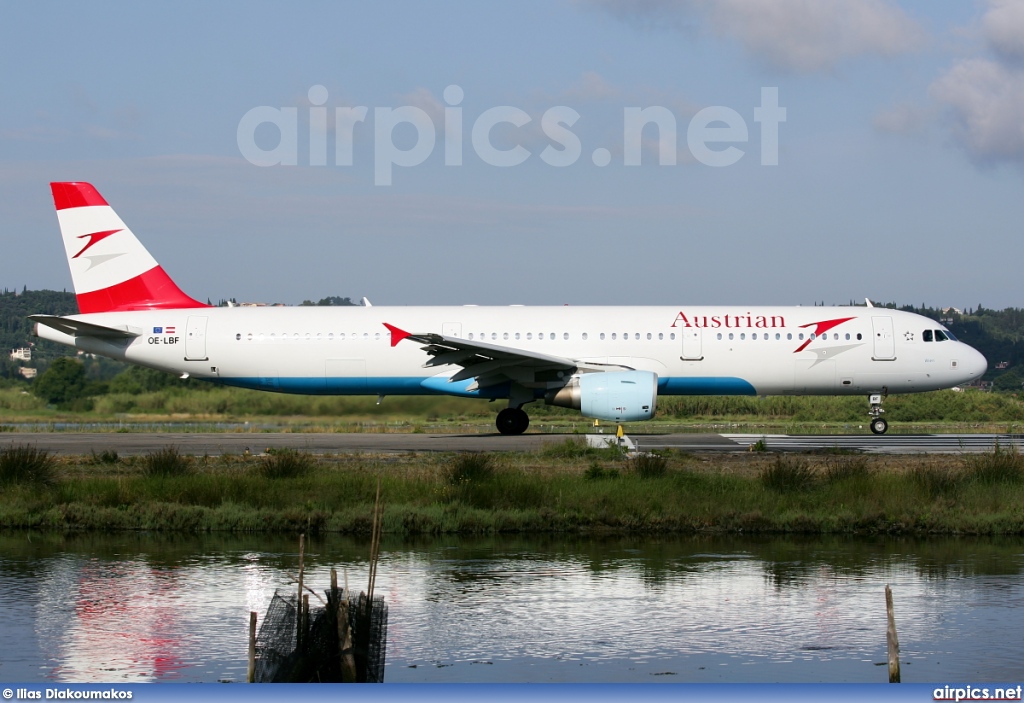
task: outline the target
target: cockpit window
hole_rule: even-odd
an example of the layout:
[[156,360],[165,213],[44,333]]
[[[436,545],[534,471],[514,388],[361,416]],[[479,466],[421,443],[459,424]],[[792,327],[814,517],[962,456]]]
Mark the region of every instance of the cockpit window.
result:
[[934,330],[935,338],[936,342],[942,341],[946,341],[948,338],[945,333],[941,330]]
[[924,342],[933,342],[933,330],[924,330],[922,334],[922,338]]
[[954,335],[953,333],[948,330],[943,330],[943,333],[949,340],[954,341],[958,341],[958,340]]

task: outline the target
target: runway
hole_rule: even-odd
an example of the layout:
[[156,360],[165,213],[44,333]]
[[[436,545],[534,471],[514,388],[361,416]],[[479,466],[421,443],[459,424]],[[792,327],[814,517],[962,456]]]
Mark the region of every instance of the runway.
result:
[[[289,448],[318,454],[357,453],[492,451],[505,452],[527,452],[540,450],[545,444],[559,443],[580,435],[530,433],[513,437],[496,434],[286,433],[58,433],[0,433],[0,446],[29,444],[58,455],[79,455],[112,450],[123,456],[144,455],[168,446],[176,447],[180,452],[193,455],[258,454],[269,448]],[[692,452],[744,452],[763,439],[769,451],[822,451],[836,448],[877,454],[968,453],[991,451],[994,446],[1024,450],[1024,435],[990,434],[846,435],[710,434],[639,434],[630,436],[640,450],[671,449]]]

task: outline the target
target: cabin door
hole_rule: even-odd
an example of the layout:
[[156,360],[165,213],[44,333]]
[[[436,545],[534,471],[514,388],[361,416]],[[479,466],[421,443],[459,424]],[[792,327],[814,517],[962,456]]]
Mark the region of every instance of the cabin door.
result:
[[892,360],[896,358],[892,316],[873,316],[872,321],[874,340],[874,347],[873,360]]
[[189,316],[187,322],[185,338],[185,360],[207,360],[206,341],[206,333],[208,318],[207,316]]
[[681,360],[687,360],[698,361],[703,359],[702,348],[702,332],[701,328],[691,327],[693,328],[685,328],[681,331],[682,337],[682,353]]

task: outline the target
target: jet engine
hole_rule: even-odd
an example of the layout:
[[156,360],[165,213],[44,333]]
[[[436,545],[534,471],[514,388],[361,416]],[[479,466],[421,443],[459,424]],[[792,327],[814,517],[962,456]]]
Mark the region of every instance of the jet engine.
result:
[[626,371],[622,372],[598,372],[581,374],[573,377],[562,388],[548,392],[544,399],[547,404],[579,410],[584,416],[608,421],[625,422],[648,420],[654,416],[656,408],[658,375],[648,371]]

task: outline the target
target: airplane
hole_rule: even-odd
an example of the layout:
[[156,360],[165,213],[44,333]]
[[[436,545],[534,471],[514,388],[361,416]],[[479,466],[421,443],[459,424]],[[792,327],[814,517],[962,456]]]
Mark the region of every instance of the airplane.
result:
[[986,359],[940,324],[917,314],[871,306],[828,307],[708,306],[489,306],[213,307],[189,297],[173,281],[93,186],[84,182],[54,182],[51,187],[80,313],[66,316],[31,315],[36,337],[145,367],[225,385],[276,392],[322,395],[447,395],[508,401],[495,420],[500,434],[519,435],[530,426],[524,406],[536,402],[577,410],[587,418],[623,423],[653,419],[659,395],[866,395],[871,432],[884,435],[888,428],[881,403],[888,394],[942,390],[979,379],[987,369]]

